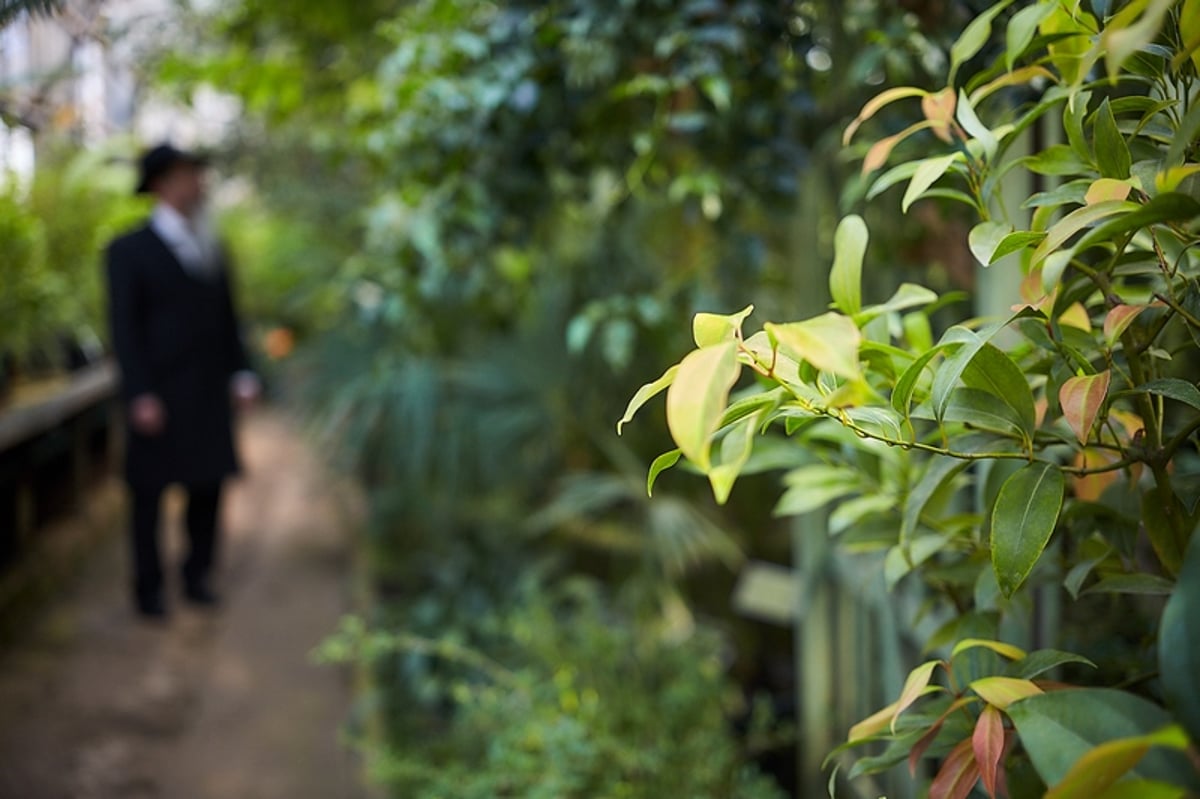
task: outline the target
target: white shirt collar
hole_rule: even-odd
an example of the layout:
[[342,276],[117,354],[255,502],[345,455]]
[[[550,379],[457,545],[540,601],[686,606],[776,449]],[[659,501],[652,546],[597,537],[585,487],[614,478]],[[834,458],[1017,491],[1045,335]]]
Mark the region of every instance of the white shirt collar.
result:
[[150,225],[186,269],[193,274],[206,277],[211,276],[218,266],[215,244],[207,233],[203,220],[190,220],[175,208],[161,201],[154,208],[151,216]]

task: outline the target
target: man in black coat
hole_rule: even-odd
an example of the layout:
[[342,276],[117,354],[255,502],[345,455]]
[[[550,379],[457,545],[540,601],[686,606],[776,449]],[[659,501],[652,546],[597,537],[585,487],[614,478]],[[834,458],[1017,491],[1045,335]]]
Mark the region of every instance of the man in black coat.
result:
[[113,241],[106,252],[112,341],[121,375],[121,392],[127,413],[126,476],[132,498],[131,526],[134,600],[137,610],[146,617],[165,616],[158,527],[162,493],[169,484],[182,484],[188,492],[186,519],[190,548],[182,567],[184,598],[206,607],[217,604],[210,582],[218,538],[218,519],[223,479],[238,472],[232,429],[232,398],[248,404],[259,394],[258,378],[249,369],[232,302],[225,257],[204,219],[204,159],[162,144],[143,155],[138,192],[153,194],[157,204],[146,225]]

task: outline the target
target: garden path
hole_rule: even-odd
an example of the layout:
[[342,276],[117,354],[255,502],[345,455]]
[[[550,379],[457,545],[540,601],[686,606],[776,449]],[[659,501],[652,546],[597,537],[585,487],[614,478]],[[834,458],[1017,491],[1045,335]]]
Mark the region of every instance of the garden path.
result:
[[[282,413],[264,408],[247,419],[240,434],[248,474],[232,486],[225,506],[224,607],[212,615],[175,604],[168,624],[156,626],[135,620],[126,597],[123,535],[104,535],[74,580],[0,652],[0,799],[358,799],[357,766],[339,740],[339,731],[350,710],[351,692],[347,673],[311,663],[310,652],[350,606],[352,563],[350,538],[352,493],[329,479],[290,421]],[[168,553],[177,553],[182,535],[176,522],[168,532]],[[170,498],[168,519],[179,519],[179,497]]]

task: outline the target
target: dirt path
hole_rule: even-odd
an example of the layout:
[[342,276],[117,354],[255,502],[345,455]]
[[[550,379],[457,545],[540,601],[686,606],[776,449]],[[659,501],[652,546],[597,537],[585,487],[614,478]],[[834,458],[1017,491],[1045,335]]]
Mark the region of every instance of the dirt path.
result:
[[[327,480],[291,424],[277,412],[263,411],[246,422],[240,438],[248,475],[233,485],[226,501],[222,581],[224,608],[213,616],[174,603],[169,624],[155,626],[135,621],[125,594],[124,537],[108,536],[85,566],[84,572],[0,658],[0,799],[358,799],[357,768],[338,740],[339,728],[349,711],[350,693],[345,672],[310,664],[309,653],[349,607],[351,562],[345,497]],[[177,554],[181,536],[177,523],[167,533],[168,550]],[[179,519],[177,496],[167,517]]]

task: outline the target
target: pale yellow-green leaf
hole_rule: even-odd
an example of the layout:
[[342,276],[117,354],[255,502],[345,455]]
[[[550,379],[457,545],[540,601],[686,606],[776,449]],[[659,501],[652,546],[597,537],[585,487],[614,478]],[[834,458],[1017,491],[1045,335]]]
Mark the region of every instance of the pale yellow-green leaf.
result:
[[679,365],[675,365],[668,368],[658,379],[642,386],[630,401],[623,416],[617,423],[617,430],[619,436],[622,431],[623,426],[632,420],[638,409],[650,399],[671,385],[679,369]]
[[857,215],[850,215],[841,220],[835,232],[834,243],[834,262],[829,279],[831,295],[835,303],[843,313],[853,315],[861,309],[862,299],[861,279],[863,262],[869,238],[869,232],[863,218]]
[[686,457],[706,474],[711,466],[710,452],[712,436],[716,431],[728,401],[729,392],[740,373],[735,342],[729,341],[696,350],[688,354],[679,365],[678,371],[667,392],[667,420],[669,430],[676,444]]
[[1043,693],[1042,689],[1029,680],[999,676],[993,676],[974,681],[968,687],[990,704],[1002,710],[1015,701]]
[[901,204],[902,211],[906,213],[910,206],[927,190],[944,175],[953,163],[963,158],[962,153],[953,153],[947,155],[929,158],[921,161],[909,182]]
[[818,369],[847,378],[859,378],[861,371],[858,354],[862,338],[861,332],[851,319],[841,314],[830,312],[814,318],[800,322],[781,324],[768,323],[765,327],[768,333],[777,343],[782,352],[799,361],[806,361]]
[[754,310],[754,305],[749,305],[737,314],[723,315],[704,312],[697,313],[693,319],[693,337],[697,347],[704,347],[741,337],[741,326],[744,321]]

